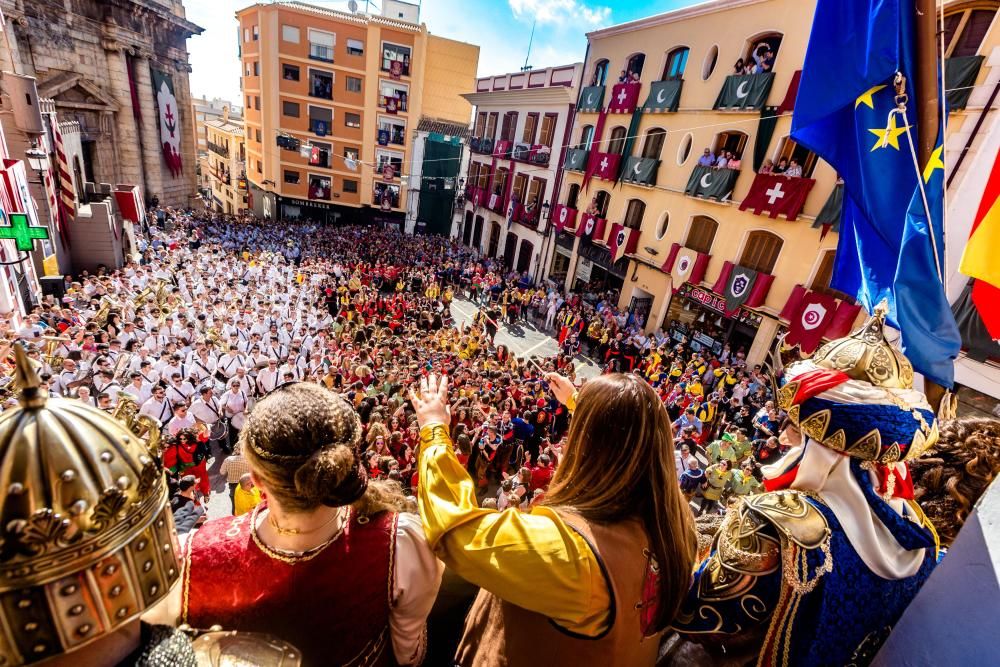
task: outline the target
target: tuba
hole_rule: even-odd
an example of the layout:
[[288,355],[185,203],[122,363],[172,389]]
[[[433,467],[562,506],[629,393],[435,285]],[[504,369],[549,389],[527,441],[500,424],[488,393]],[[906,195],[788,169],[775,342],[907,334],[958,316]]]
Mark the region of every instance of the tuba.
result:
[[149,452],[156,457],[160,454],[159,445],[161,438],[161,425],[158,420],[147,415],[139,414],[139,406],[133,397],[125,392],[118,392],[118,403],[110,415],[123,424],[136,436],[146,441]]
[[63,358],[59,356],[55,355],[55,351],[61,342],[70,342],[72,339],[68,337],[58,336],[43,336],[42,338],[45,342],[45,346],[43,355],[46,362],[54,373],[58,373],[62,368]]

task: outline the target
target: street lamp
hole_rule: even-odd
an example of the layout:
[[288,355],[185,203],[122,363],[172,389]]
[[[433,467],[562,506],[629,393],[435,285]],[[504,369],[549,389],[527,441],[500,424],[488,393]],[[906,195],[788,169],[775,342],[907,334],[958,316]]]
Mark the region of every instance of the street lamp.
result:
[[39,182],[43,182],[43,178],[42,173],[49,169],[49,158],[45,151],[37,147],[31,147],[25,151],[25,155],[29,167],[39,175]]

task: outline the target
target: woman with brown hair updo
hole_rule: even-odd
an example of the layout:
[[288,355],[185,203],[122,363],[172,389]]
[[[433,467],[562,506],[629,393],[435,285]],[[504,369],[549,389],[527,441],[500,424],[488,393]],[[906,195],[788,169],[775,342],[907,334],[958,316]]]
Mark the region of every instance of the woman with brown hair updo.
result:
[[577,393],[568,379],[551,373],[545,377],[555,397],[574,413],[563,457],[544,499],[527,513],[512,509],[500,512],[476,506],[476,484],[454,455],[448,432],[449,416],[447,379],[430,376],[421,382],[420,394],[411,396],[421,428],[419,507],[427,538],[437,555],[460,576],[482,588],[469,615],[455,661],[461,665],[573,665],[654,665],[662,632],[671,622],[691,582],[696,543],[692,514],[677,485],[669,416],[652,387],[633,374],[611,374],[592,379]]
[[978,500],[1000,473],[1000,422],[995,419],[969,417],[940,422],[940,438],[931,450],[909,463],[914,486],[914,497],[934,525],[943,546],[950,546]]
[[241,432],[240,442],[254,481],[267,499],[248,514],[210,521],[191,535],[184,548],[183,586],[171,620],[201,627],[220,625],[227,630],[268,632],[300,648],[306,665],[410,665],[422,660],[425,622],[436,596],[443,568],[430,551],[417,516],[401,513],[405,499],[397,483],[369,481],[357,447],[363,430],[356,412],[341,397],[312,383],[293,383],[279,386],[256,405]]

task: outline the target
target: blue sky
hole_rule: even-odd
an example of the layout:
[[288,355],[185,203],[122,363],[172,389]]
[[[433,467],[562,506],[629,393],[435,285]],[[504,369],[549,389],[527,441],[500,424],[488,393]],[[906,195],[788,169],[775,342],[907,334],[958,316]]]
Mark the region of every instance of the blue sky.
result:
[[[694,4],[700,0],[653,0],[646,2],[618,0],[422,0],[421,19],[432,33],[480,45],[479,75],[516,71],[524,64],[532,23],[537,21],[529,64],[539,68],[583,60],[586,48],[585,32]],[[252,0],[185,0],[187,17],[205,29],[205,33],[188,40],[192,69],[191,91],[194,96],[222,97],[237,103],[240,98],[239,83],[240,68],[237,54],[235,10],[252,4]],[[347,11],[347,0],[311,0],[316,6]],[[382,7],[377,0],[372,5]]]

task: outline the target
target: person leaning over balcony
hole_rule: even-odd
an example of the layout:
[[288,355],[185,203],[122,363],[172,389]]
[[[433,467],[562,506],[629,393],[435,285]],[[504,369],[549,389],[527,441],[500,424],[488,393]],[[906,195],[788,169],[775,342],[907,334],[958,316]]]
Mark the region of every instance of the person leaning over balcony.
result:
[[419,486],[418,504],[428,542],[438,556],[459,575],[482,588],[470,612],[455,660],[458,665],[514,665],[523,664],[560,665],[654,665],[661,631],[672,621],[679,602],[689,587],[696,544],[692,515],[678,488],[668,414],[652,388],[635,374],[610,374],[589,381],[578,393],[567,378],[550,372],[545,378],[556,398],[574,413],[563,457],[543,500],[527,512],[510,509],[500,512],[477,506],[474,481],[455,456],[449,436],[448,378],[432,375],[421,380],[419,392],[410,395],[420,425]]
[[803,177],[803,171],[801,166],[796,158],[791,158],[787,169],[784,173],[785,176],[790,177]]
[[714,159],[711,151],[709,148],[705,148],[703,154],[698,161],[698,166],[710,167],[714,165]]

